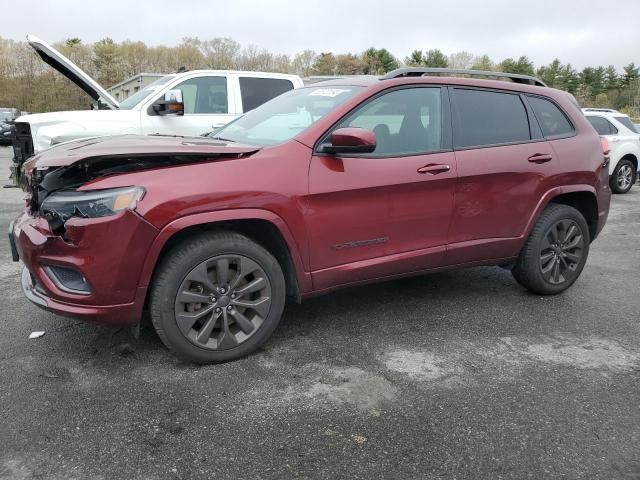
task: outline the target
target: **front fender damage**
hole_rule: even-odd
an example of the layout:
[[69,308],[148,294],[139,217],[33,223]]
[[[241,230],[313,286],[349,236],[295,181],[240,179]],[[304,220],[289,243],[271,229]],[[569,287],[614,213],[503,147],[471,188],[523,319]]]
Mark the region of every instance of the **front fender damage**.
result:
[[32,214],[41,216],[46,219],[53,233],[64,236],[66,222],[72,217],[86,218],[82,211],[77,209],[70,215],[55,211],[42,211],[40,207],[46,198],[54,192],[63,191],[72,191],[92,180],[109,176],[126,174],[130,172],[203,162],[215,161],[230,157],[237,158],[243,155],[235,154],[230,155],[220,154],[158,155],[127,155],[107,156],[88,158],[67,166],[44,168],[35,167],[27,171],[25,189],[29,192],[28,205]]

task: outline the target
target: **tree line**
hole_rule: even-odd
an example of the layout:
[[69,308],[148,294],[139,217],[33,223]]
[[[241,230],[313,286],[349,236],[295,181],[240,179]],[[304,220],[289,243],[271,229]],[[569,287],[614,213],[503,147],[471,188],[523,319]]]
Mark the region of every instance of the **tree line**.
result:
[[[401,66],[443,67],[497,71],[537,76],[550,86],[573,93],[582,106],[615,108],[640,118],[640,68],[631,63],[619,71],[612,65],[589,67],[579,70],[556,59],[549,64],[536,67],[528,57],[509,58],[496,62],[487,55],[477,55],[464,51],[446,55],[440,49],[415,50],[404,59],[398,59],[386,49],[370,48],[360,53],[338,53],[304,50],[292,56],[270,52],[253,45],[243,46],[231,38],[215,38],[207,40],[187,37],[177,46],[149,46],[139,41],[116,42],[109,38],[90,44],[71,38],[53,45],[106,88],[138,73],[147,72],[168,73],[181,69],[231,69],[293,73],[303,76],[320,76],[366,74],[380,75]],[[25,42],[0,38],[0,106],[12,106],[31,112],[87,108],[89,101],[85,94],[66,79],[42,62]]]

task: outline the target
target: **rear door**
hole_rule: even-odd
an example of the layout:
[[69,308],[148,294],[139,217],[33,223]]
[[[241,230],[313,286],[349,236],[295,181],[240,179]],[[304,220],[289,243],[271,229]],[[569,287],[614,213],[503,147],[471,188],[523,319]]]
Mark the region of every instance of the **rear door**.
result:
[[624,145],[624,153],[631,153],[636,154],[637,150],[640,145],[639,141],[640,137],[634,124],[633,124],[628,116],[614,116],[613,118],[618,124],[620,128],[614,127],[618,129],[618,133],[610,140],[610,144],[615,142],[613,140],[617,139],[617,143]]
[[558,161],[551,146],[543,137],[540,127],[526,98],[515,92],[490,90],[464,87],[450,87],[452,109],[453,139],[459,180],[455,192],[447,258],[447,264],[453,264],[502,258],[515,254],[515,247],[540,199],[549,186]]
[[251,76],[245,76],[239,75],[239,81],[241,105],[240,111],[245,113],[290,90],[295,89],[291,80],[280,78],[275,78]]
[[371,129],[377,136],[377,148],[372,154],[339,156],[316,153],[311,160],[309,186],[309,195],[305,200],[305,205],[314,287],[320,289],[342,284],[424,269],[443,263],[456,179],[455,157],[451,149],[446,95],[441,87],[405,87],[385,92],[357,108],[334,127],[357,127]]

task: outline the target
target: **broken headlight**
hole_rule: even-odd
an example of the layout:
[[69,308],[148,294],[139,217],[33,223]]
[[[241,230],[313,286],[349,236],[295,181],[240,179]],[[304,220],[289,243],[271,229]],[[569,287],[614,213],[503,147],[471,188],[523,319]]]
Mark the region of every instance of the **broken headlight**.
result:
[[138,201],[143,197],[145,190],[140,187],[127,187],[102,190],[84,191],[62,191],[51,194],[42,202],[40,209],[43,213],[58,217],[64,222],[70,217],[93,218],[109,216],[126,209],[134,210]]

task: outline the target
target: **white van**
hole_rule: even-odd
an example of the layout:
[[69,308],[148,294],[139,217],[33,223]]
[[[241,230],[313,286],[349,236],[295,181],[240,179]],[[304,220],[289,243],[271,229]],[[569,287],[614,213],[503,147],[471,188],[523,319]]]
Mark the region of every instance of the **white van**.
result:
[[30,156],[52,145],[77,138],[121,134],[159,134],[197,136],[223,126],[244,113],[289,90],[303,86],[302,79],[295,75],[240,71],[199,70],[168,75],[160,78],[120,103],[93,79],[67,58],[48,44],[34,36],[28,35],[27,39],[30,45],[45,62],[66,76],[93,98],[98,108],[94,110],[54,112],[21,116],[16,121],[16,135],[14,141],[15,164],[20,165]]

